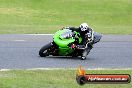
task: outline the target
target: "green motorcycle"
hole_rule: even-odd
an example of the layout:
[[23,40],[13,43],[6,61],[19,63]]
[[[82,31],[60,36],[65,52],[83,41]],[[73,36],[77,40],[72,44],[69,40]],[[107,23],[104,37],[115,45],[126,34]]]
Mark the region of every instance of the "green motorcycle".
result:
[[[53,42],[51,42],[47,44],[40,49],[39,54],[41,57],[45,57],[50,55],[55,56],[69,56],[76,57],[81,56],[81,59],[84,60],[86,59],[86,57],[90,51],[92,49],[89,46],[89,42],[86,42],[88,43],[84,46],[85,45],[81,45],[82,41],[82,38],[78,36],[79,34],[79,33],[74,31],[73,33],[71,30],[67,29],[62,29],[64,30],[60,30],[55,33],[53,37]],[[101,34],[95,33],[94,34],[94,40],[92,44],[94,44],[100,41],[100,40],[102,36]]]

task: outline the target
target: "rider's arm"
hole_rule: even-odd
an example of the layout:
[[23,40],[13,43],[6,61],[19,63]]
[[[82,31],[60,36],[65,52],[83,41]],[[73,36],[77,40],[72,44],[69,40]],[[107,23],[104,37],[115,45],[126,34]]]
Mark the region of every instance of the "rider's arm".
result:
[[88,37],[91,43],[94,39],[94,32],[92,28],[90,28],[88,33]]
[[92,43],[94,38],[94,34],[93,36],[94,31],[90,28],[88,32],[87,31],[87,35],[86,33],[84,37],[83,45],[86,45],[88,43]]
[[78,28],[72,27],[68,28],[73,31],[78,31],[80,29]]

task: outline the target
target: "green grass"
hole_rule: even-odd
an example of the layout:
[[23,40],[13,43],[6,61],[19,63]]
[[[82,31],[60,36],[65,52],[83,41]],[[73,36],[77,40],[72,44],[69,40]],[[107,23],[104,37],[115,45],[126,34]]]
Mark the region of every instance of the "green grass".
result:
[[[0,88],[130,88],[132,87],[132,83],[126,84],[86,84],[82,86],[81,86],[77,84],[75,79],[77,71],[75,70],[38,70],[34,71],[18,70],[12,70],[10,71],[0,71]],[[132,75],[132,70],[88,70],[87,73],[90,74],[96,74],[94,73],[101,74],[115,74],[113,73],[120,74],[128,74]]]
[[100,32],[106,34],[132,34],[132,0],[0,0],[0,34],[10,34],[37,33],[53,33],[58,30],[62,28],[64,26],[78,26],[83,22],[88,22],[89,24],[95,31]]

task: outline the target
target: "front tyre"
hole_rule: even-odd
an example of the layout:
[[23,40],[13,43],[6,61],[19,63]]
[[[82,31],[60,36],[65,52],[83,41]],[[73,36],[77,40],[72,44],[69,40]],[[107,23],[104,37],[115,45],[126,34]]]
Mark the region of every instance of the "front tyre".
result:
[[51,48],[52,44],[53,43],[49,43],[47,44],[40,49],[39,53],[40,57],[45,57],[49,55],[48,50],[49,49]]

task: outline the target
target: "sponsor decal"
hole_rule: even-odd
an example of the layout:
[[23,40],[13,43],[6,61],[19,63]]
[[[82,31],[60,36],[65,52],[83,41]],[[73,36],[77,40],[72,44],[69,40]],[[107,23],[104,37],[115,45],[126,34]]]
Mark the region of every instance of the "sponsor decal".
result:
[[128,74],[86,74],[85,70],[83,68],[79,67],[78,74],[76,76],[76,80],[79,85],[82,85],[87,83],[88,84],[92,83],[95,84],[105,83],[108,84],[120,84],[124,83],[123,84],[132,82],[131,81],[131,76]]

